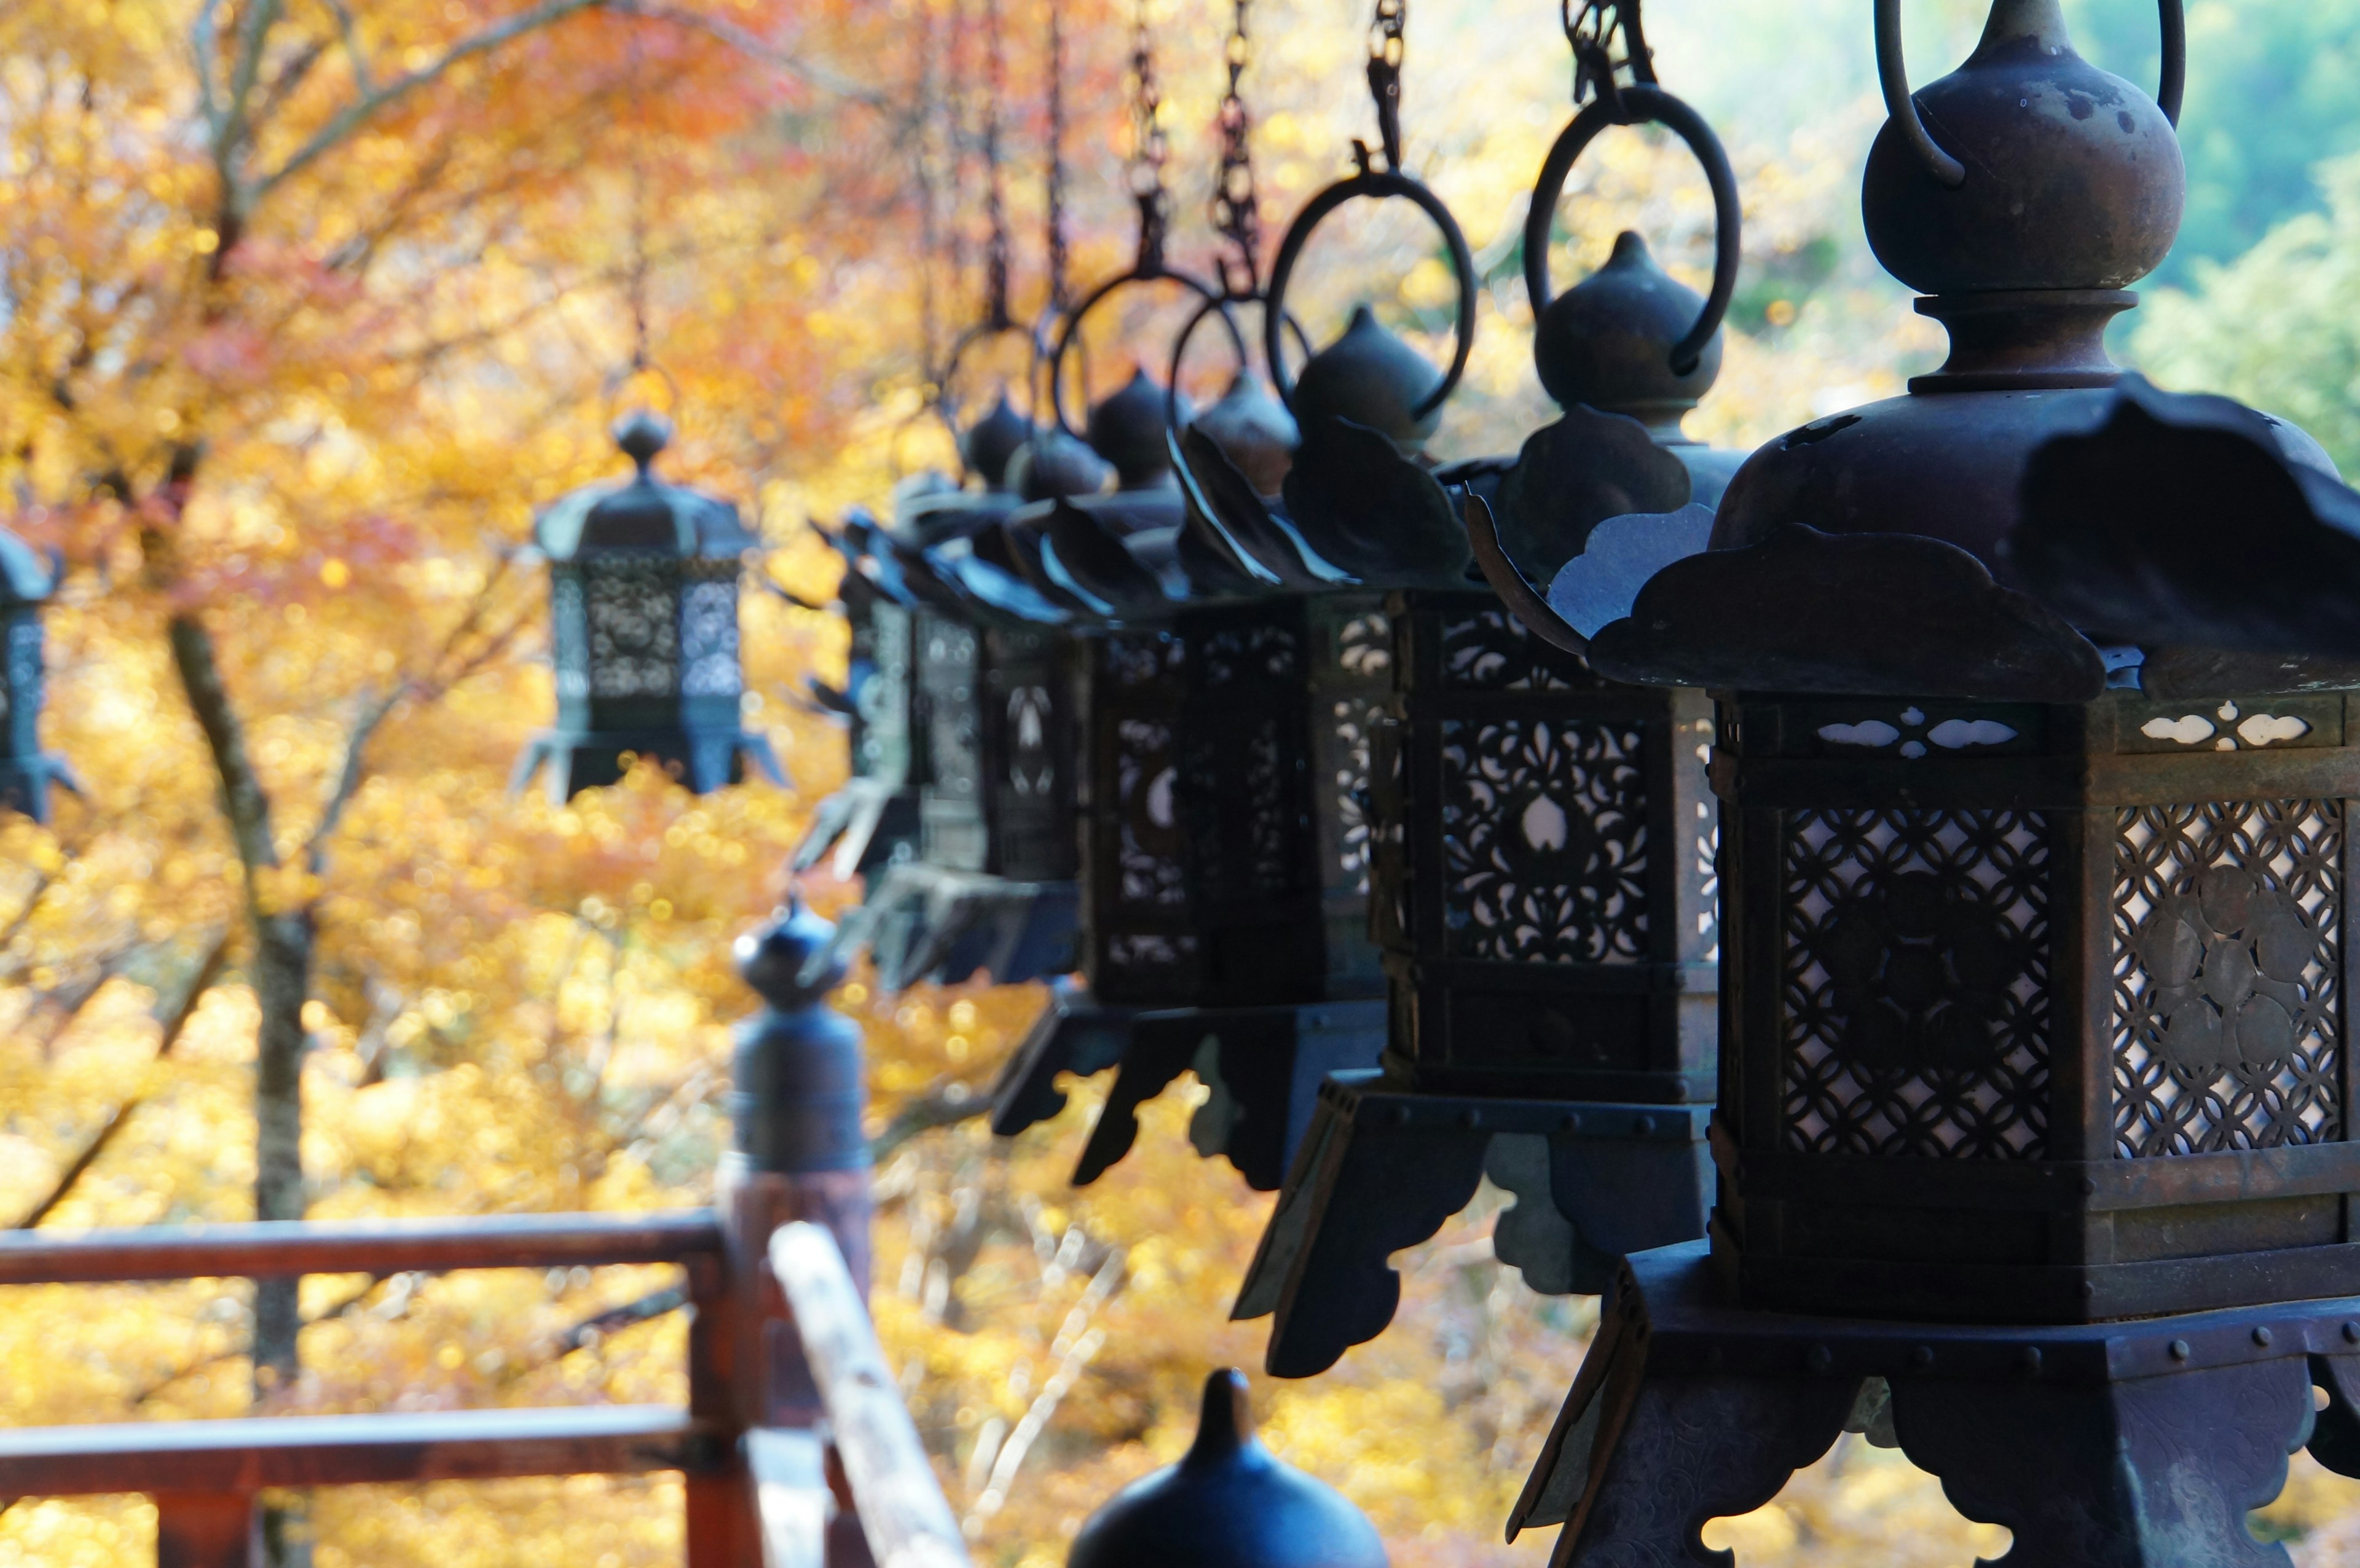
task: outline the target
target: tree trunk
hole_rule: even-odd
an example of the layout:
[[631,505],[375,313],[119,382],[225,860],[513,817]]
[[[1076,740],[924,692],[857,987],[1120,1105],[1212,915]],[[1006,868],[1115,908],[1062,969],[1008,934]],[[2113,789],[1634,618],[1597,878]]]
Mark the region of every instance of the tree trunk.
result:
[[[246,876],[250,980],[259,1012],[256,1083],[257,1150],[256,1217],[260,1220],[298,1220],[305,1207],[300,1156],[300,1077],[305,1039],[302,1013],[309,993],[315,932],[308,899],[282,909],[283,891],[273,884],[281,865],[272,830],[269,798],[246,753],[243,724],[224,682],[211,634],[191,611],[174,615],[168,628],[177,672],[216,766],[222,804]],[[298,1369],[298,1279],[256,1281],[252,1356],[257,1401],[290,1383]]]
[[[305,1198],[300,1156],[301,1116],[300,1083],[305,1038],[301,1014],[308,996],[314,941],[312,924],[307,913],[264,916],[255,920],[251,977],[260,1016],[255,1091],[257,1129],[256,1218],[262,1220],[294,1220],[304,1216]],[[298,1279],[258,1279],[255,1285],[252,1356],[257,1400],[265,1401],[272,1389],[290,1387],[298,1370]]]

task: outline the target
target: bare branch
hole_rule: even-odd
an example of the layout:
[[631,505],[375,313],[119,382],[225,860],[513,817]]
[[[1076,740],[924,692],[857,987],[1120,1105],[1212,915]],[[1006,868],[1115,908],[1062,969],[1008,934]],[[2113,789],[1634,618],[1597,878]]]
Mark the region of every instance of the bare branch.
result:
[[[50,1189],[13,1228],[23,1230],[37,1228],[68,1196],[147,1098],[146,1094],[135,1094],[111,1109],[78,1155],[52,1184]],[[213,987],[225,966],[230,937],[225,930],[215,935],[178,1001],[162,1020],[163,1030],[153,1060],[158,1063],[169,1058],[205,994]]]
[[322,0],[334,18],[348,62],[356,84],[364,95],[374,93],[377,87],[368,64],[366,49],[359,38],[357,26],[344,0]]
[[191,612],[182,611],[169,618],[169,639],[183,689],[214,760],[222,789],[222,803],[246,875],[249,902],[260,916],[258,873],[278,869],[280,863],[272,833],[270,800],[246,750],[244,728],[226,690],[211,635]]
[[218,49],[218,19],[223,0],[202,0],[192,27],[191,46],[194,56],[201,111],[217,147],[220,142],[224,127],[220,92],[215,76]]
[[860,84],[825,66],[816,64],[779,49],[748,29],[725,19],[666,4],[660,0],[610,0],[609,10],[647,20],[660,22],[703,33],[741,53],[835,95],[875,108],[890,107],[890,101],[884,93]]
[[366,89],[292,152],[276,170],[254,181],[249,201],[257,203],[279,185],[321,158],[380,114],[441,79],[459,64],[565,18],[588,10],[608,8],[608,0],[544,0],[540,4],[460,40],[421,69],[405,72],[372,89]]
[[380,696],[365,695],[347,737],[339,773],[324,803],[318,824],[306,842],[304,855],[307,870],[315,877],[323,870],[326,845],[366,775],[365,753],[375,735],[410,689],[405,684],[398,684]]
[[903,1105],[871,1143],[871,1157],[880,1161],[923,1133],[967,1122],[987,1114],[991,1106],[989,1096],[960,1082],[936,1087]]

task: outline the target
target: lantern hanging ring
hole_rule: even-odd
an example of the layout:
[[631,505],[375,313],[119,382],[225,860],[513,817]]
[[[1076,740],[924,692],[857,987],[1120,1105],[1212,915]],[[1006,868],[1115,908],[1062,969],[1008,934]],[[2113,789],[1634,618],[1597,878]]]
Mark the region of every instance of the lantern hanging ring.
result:
[[[1240,370],[1250,365],[1251,356],[1240,337],[1233,309],[1240,305],[1258,305],[1269,310],[1269,299],[1262,293],[1224,289],[1220,297],[1201,301],[1180,329],[1174,341],[1165,381],[1167,425],[1175,430],[1179,429],[1179,381],[1185,355],[1195,334],[1205,321],[1218,313],[1221,316],[1236,345]],[[1306,332],[1299,321],[1290,314],[1284,317],[1284,328],[1292,333],[1297,349],[1307,357],[1313,350]]]
[[[1917,108],[1908,82],[1900,13],[1900,0],[1875,0],[1874,36],[1880,82],[1888,114],[1924,168],[1940,185],[1956,190],[1968,177],[1965,166],[1936,142]],[[2186,82],[2186,27],[2182,0],[2158,0],[2161,38],[2161,72],[2156,101],[2169,123],[2177,127]]]
[[1441,234],[1449,251],[1458,289],[1454,354],[1449,368],[1437,387],[1412,410],[1420,419],[1439,407],[1457,387],[1468,365],[1474,336],[1480,284],[1470,248],[1456,219],[1436,193],[1415,177],[1391,170],[1377,171],[1364,167],[1361,172],[1332,185],[1315,197],[1289,228],[1273,264],[1265,300],[1264,347],[1274,387],[1291,410],[1295,401],[1295,381],[1284,364],[1284,332],[1290,321],[1283,306],[1296,262],[1317,226],[1338,209],[1357,199],[1408,201],[1426,213]]
[[[1084,396],[1088,397],[1087,349],[1079,340],[1081,325],[1091,310],[1127,288],[1160,282],[1176,283],[1200,300],[1187,330],[1209,314],[1219,313],[1240,368],[1251,363],[1247,338],[1230,309],[1231,298],[1223,290],[1190,274],[1164,265],[1143,263],[1098,285],[1077,306],[1064,315],[1054,349],[1046,360],[1050,406],[1059,427],[1078,439],[1082,435],[1067,416],[1063,371],[1068,355],[1080,347]],[[1167,399],[1167,410],[1177,406]]]
[[1715,206],[1715,266],[1710,290],[1695,326],[1671,351],[1670,366],[1675,375],[1689,375],[1721,325],[1732,300],[1742,257],[1742,205],[1734,174],[1720,140],[1701,116],[1683,101],[1656,86],[1635,82],[1601,94],[1581,110],[1562,132],[1545,160],[1529,205],[1523,244],[1525,279],[1535,318],[1547,309],[1554,296],[1548,274],[1550,229],[1564,186],[1578,158],[1601,132],[1612,125],[1658,124],[1678,136],[1688,147],[1707,177]]
[[1264,350],[1273,386],[1291,412],[1295,403],[1295,383],[1284,362],[1284,334],[1291,321],[1283,306],[1295,267],[1317,226],[1341,206],[1359,199],[1408,201],[1428,215],[1449,249],[1458,291],[1454,355],[1443,380],[1412,411],[1420,419],[1442,405],[1462,379],[1472,351],[1480,282],[1470,246],[1455,217],[1427,185],[1401,170],[1400,78],[1405,53],[1406,0],[1377,0],[1371,35],[1367,75],[1377,114],[1384,168],[1377,169],[1367,144],[1356,139],[1352,147],[1359,172],[1319,191],[1290,225],[1274,260],[1264,297]]

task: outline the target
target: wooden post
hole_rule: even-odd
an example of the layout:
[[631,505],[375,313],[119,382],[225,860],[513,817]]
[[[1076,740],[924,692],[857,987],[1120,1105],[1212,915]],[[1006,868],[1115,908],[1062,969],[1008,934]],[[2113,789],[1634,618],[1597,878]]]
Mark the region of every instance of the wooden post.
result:
[[250,1493],[158,1492],[153,1497],[158,1509],[157,1568],[255,1568],[259,1559],[258,1514]]
[[[825,956],[834,928],[804,909],[798,898],[770,925],[740,940],[736,953],[741,974],[768,1005],[739,1029],[730,1097],[736,1142],[716,1173],[716,1209],[723,1229],[730,1278],[728,1302],[719,1315],[727,1325],[712,1350],[740,1429],[818,1430],[826,1415],[767,1255],[771,1234],[791,1222],[814,1222],[831,1233],[866,1303],[872,1202],[869,1156],[862,1123],[867,1099],[858,1027],[826,1007],[824,998],[845,977],[843,965]],[[867,1568],[845,1558],[859,1537],[831,1530],[830,1568]],[[749,1547],[756,1510],[750,1481],[736,1482]]]

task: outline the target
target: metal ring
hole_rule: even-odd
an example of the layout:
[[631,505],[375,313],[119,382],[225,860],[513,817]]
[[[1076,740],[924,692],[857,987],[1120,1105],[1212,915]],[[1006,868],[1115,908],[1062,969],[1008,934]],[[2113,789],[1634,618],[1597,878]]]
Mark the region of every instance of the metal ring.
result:
[[[1888,114],[1927,171],[1943,186],[1955,189],[1965,181],[1965,166],[1934,141],[1918,111],[1908,82],[1898,0],[1874,0],[1875,48],[1881,85]],[[2182,0],[2158,0],[2162,57],[2157,103],[2173,127],[2178,125],[2184,90],[2186,68],[2185,16]]]
[[[1261,294],[1229,294],[1218,300],[1207,300],[1200,305],[1178,332],[1173,346],[1165,385],[1167,425],[1175,430],[1179,427],[1178,408],[1180,376],[1186,350],[1197,328],[1218,310],[1223,314],[1235,342],[1239,334],[1231,307],[1251,303],[1267,309],[1267,301]],[[1284,324],[1293,332],[1297,347],[1307,356],[1312,351],[1307,334],[1299,321],[1289,316]],[[1250,365],[1250,355],[1240,349],[1240,363],[1241,370]]]
[[1524,270],[1535,321],[1554,299],[1548,274],[1548,237],[1557,204],[1575,162],[1597,136],[1609,126],[1654,123],[1666,127],[1685,141],[1706,175],[1715,204],[1716,246],[1712,286],[1694,328],[1671,350],[1670,368],[1679,376],[1692,373],[1724,318],[1733,298],[1742,257],[1742,205],[1735,178],[1721,144],[1703,117],[1683,101],[1658,88],[1635,83],[1621,90],[1619,114],[1613,103],[1602,96],[1583,109],[1562,132],[1546,159],[1529,205],[1524,238]]
[[[1228,302],[1221,291],[1190,275],[1169,267],[1136,268],[1103,282],[1065,316],[1054,349],[1046,361],[1050,406],[1059,427],[1076,439],[1084,439],[1084,432],[1074,426],[1066,414],[1062,380],[1062,366],[1076,342],[1082,321],[1103,300],[1128,286],[1165,281],[1175,282],[1196,294],[1209,306],[1220,308],[1240,363],[1247,363],[1249,353],[1244,333],[1226,310]],[[1083,364],[1086,397],[1087,372],[1086,346]]]
[[1448,370],[1437,388],[1411,411],[1420,419],[1438,408],[1457,387],[1468,365],[1475,330],[1479,282],[1470,247],[1456,220],[1439,198],[1419,180],[1398,172],[1371,170],[1333,184],[1315,197],[1291,224],[1275,259],[1265,295],[1264,349],[1273,386],[1291,412],[1295,402],[1295,385],[1284,360],[1284,296],[1296,261],[1317,225],[1343,204],[1356,199],[1404,199],[1419,207],[1440,230],[1450,251],[1459,289],[1455,354]]
[[1027,328],[1017,322],[985,320],[966,330],[956,339],[935,380],[936,391],[934,407],[956,437],[958,407],[951,386],[963,357],[976,344],[1001,336],[1022,335],[1032,338],[1037,360],[1038,340]]

